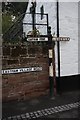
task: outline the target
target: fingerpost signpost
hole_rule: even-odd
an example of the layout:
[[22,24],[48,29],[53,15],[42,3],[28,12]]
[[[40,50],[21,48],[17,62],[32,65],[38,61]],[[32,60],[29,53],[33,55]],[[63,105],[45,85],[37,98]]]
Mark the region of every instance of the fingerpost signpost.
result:
[[[32,6],[30,8],[30,13],[25,13],[27,14],[31,14],[32,16],[32,23],[24,23],[27,25],[32,25],[32,30],[31,34],[27,34],[26,40],[29,42],[34,42],[38,41],[45,42],[43,41],[47,42],[48,46],[48,52],[49,64],[48,62],[49,66],[49,76],[50,90],[50,95],[51,97],[56,96],[57,92],[56,87],[56,77],[55,62],[55,52],[54,48],[55,46],[55,42],[58,42],[58,47],[59,45],[59,41],[68,41],[71,39],[68,37],[59,37],[59,35],[57,35],[57,37],[52,36],[51,31],[51,27],[49,26],[48,19],[48,14],[42,13],[36,13],[36,2],[32,2]],[[42,34],[36,34],[38,33],[34,31],[38,30],[36,29],[36,25],[39,26],[37,25],[47,26],[47,33],[46,35]],[[45,15],[47,19],[46,21],[48,22],[45,24],[43,23],[39,24],[41,23],[36,23],[36,15],[43,15],[43,16]],[[41,17],[41,21],[43,18],[45,17]],[[58,57],[58,62],[59,60],[59,55]],[[59,48],[58,51],[59,53]],[[60,72],[59,70],[58,73]],[[43,9],[42,11],[44,11]],[[58,67],[60,67],[59,65]]]

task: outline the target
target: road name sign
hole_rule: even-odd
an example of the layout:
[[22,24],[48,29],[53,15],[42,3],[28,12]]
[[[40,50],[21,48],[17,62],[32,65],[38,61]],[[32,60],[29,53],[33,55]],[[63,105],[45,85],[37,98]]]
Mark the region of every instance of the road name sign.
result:
[[42,71],[42,67],[27,67],[29,68],[25,68],[13,69],[2,70],[2,74],[13,74],[18,73],[29,72]]
[[[48,41],[48,37],[29,37],[28,36],[27,41]],[[52,41],[56,41],[54,42],[59,41],[69,41],[71,39],[68,37],[52,37]]]
[[55,41],[69,41],[70,39],[70,37],[53,37],[52,40]]
[[28,36],[27,41],[48,41],[48,37],[29,37]]

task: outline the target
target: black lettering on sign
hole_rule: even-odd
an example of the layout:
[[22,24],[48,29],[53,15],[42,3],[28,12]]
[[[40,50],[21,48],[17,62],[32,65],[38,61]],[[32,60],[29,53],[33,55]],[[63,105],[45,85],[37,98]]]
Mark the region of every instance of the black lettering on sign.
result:
[[2,74],[12,74],[16,73],[29,72],[42,71],[42,67],[31,67],[29,68],[25,68],[13,69],[6,70],[2,70]]

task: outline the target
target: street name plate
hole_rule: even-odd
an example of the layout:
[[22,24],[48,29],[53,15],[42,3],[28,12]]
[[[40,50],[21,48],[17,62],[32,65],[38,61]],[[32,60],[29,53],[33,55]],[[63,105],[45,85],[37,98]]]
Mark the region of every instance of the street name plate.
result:
[[48,38],[46,37],[29,37],[28,36],[27,41],[48,41]]
[[53,37],[52,40],[55,41],[69,41],[71,39],[68,37]]
[[42,67],[28,67],[30,68],[25,68],[13,69],[2,70],[2,74],[13,74],[18,73],[29,72],[42,71]]
[[[28,36],[27,41],[48,41],[48,37],[29,37]],[[70,37],[52,37],[52,41],[56,41],[54,42],[59,41],[69,41],[70,39]]]

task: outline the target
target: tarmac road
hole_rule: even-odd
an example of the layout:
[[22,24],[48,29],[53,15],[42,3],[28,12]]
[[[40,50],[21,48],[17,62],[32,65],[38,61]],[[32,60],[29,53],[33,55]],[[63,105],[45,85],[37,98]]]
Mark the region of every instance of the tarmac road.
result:
[[66,93],[65,93],[60,96],[56,96],[56,98],[53,97],[53,99],[48,96],[42,96],[38,98],[27,101],[15,102],[3,103],[2,110],[3,114],[2,115],[4,120],[27,120],[31,119],[36,118],[40,120],[42,119],[40,118],[47,118],[45,119],[50,118],[48,119],[53,118],[80,118],[80,91],[74,91]]

